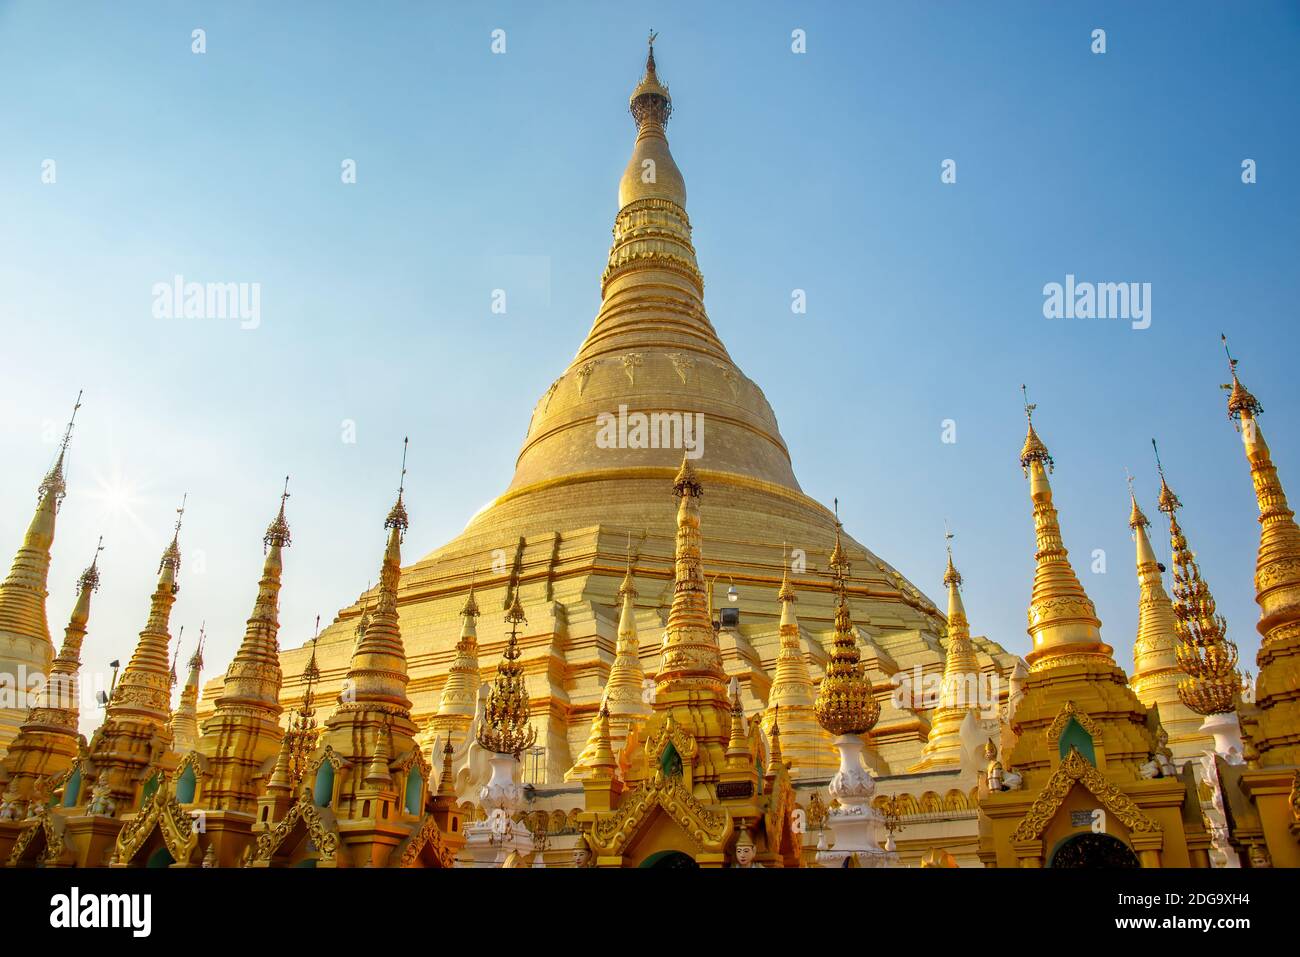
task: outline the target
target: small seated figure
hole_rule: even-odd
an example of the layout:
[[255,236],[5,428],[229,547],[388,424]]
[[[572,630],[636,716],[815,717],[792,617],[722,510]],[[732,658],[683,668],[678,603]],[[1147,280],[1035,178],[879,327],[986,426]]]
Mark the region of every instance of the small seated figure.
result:
[[1142,779],[1147,780],[1155,779],[1162,776],[1162,770],[1158,761],[1155,755],[1149,755],[1149,759],[1139,767],[1139,772]]
[[0,801],[0,821],[19,821],[25,816],[25,802],[21,801],[18,792],[12,786],[6,789]]
[[116,802],[111,796],[111,787],[109,783],[107,771],[102,771],[92,789],[92,797],[87,813],[92,816],[115,817],[117,808]]
[[1019,773],[1012,770],[1005,770],[1002,775],[1002,790],[1007,791],[1011,791],[1020,790],[1023,786],[1023,776]]

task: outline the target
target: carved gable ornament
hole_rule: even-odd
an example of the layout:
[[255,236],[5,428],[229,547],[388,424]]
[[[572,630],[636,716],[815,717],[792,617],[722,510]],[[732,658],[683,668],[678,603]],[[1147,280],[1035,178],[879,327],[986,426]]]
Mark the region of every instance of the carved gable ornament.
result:
[[1058,812],[1065,799],[1077,782],[1082,785],[1113,815],[1134,834],[1161,834],[1161,827],[1082,756],[1076,748],[1071,748],[1068,754],[1039,793],[1033,804],[1012,835],[1012,841],[1025,842],[1039,839]]
[[1102,731],[1095,721],[1085,712],[1079,710],[1071,699],[1065,705],[1049,727],[1046,733],[1049,747],[1055,748],[1071,719],[1075,720],[1092,738],[1095,744],[1102,744]]
[[733,825],[730,816],[712,811],[702,806],[687,789],[680,778],[656,774],[654,782],[642,784],[639,788],[624,796],[615,815],[595,823],[587,837],[596,854],[603,856],[620,856],[658,811],[665,813],[687,836],[698,851],[721,852],[732,833]]

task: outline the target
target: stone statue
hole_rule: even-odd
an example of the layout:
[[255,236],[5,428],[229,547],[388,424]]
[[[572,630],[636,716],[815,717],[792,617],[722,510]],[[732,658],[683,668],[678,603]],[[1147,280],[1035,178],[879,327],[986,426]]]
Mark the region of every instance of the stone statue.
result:
[[20,798],[18,793],[11,785],[4,793],[0,801],[0,820],[7,821],[16,821],[24,818],[25,804]]
[[92,790],[92,797],[87,813],[92,816],[115,817],[117,808],[116,802],[111,795],[111,787],[109,783],[107,770],[101,772]]

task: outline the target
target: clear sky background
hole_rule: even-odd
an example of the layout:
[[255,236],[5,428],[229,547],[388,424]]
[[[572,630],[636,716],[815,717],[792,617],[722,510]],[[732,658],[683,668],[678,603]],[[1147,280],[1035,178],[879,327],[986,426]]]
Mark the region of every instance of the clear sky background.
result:
[[[508,483],[532,406],[571,358],[595,315],[620,178],[634,138],[626,100],[641,71],[647,29],[659,29],[658,64],[675,97],[669,139],[686,181],[709,314],[733,356],[772,401],[805,491],[825,502],[838,495],[849,531],[941,602],[944,519],[952,521],[974,629],[1023,654],[1034,545],[1027,486],[1016,461],[1025,430],[1018,385],[1028,382],[1040,432],[1059,463],[1053,480],[1067,545],[1122,665],[1130,667],[1137,598],[1124,469],[1131,468],[1162,559],[1168,552],[1149,442],[1156,435],[1204,573],[1251,670],[1257,643],[1252,577],[1259,528],[1246,462],[1225,412],[1219,331],[1228,332],[1284,480],[1300,497],[1300,398],[1295,387],[1300,135],[1300,14],[1294,4],[675,4],[609,4],[0,3],[0,449],[0,562],[17,547],[77,388],[85,387],[50,578],[49,617],[57,642],[98,534],[107,538],[85,657],[88,672],[130,655],[181,494],[189,492],[175,627],[186,625],[184,658],[206,619],[208,674],[223,671],[244,632],[283,475],[292,474],[281,643],[297,647],[377,574],[404,434],[410,434],[408,562],[443,544]],[[152,286],[179,274],[190,280],[261,283],[261,324],[152,318]],[[1078,279],[1152,283],[1152,324],[1043,318],[1043,285]],[[490,313],[492,289],[508,290],[508,314]],[[1258,162],[1258,184],[1241,184],[1242,159]],[[794,288],[807,290],[808,314],[791,314]],[[942,160],[957,161],[957,184],[940,183]],[[358,183],[340,183],[343,160],[356,160]],[[1107,30],[1107,53],[1089,51],[1096,27]],[[191,53],[193,29],[206,29],[207,53]],[[807,31],[807,53],[791,53],[793,29]],[[957,443],[942,443],[942,420],[956,420]],[[495,28],[506,30],[506,54],[490,52]],[[1090,571],[1092,550],[1106,551],[1105,574]],[[57,182],[41,183],[44,160],[55,160]],[[343,420],[356,422],[356,443],[342,442]]]

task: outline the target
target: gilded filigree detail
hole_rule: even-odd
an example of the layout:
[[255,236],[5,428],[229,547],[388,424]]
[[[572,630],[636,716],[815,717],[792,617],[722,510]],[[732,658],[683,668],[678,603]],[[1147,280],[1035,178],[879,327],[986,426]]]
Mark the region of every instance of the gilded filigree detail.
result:
[[694,361],[691,357],[678,353],[670,353],[667,357],[672,364],[675,371],[683,385],[687,384],[689,374],[694,367]]

